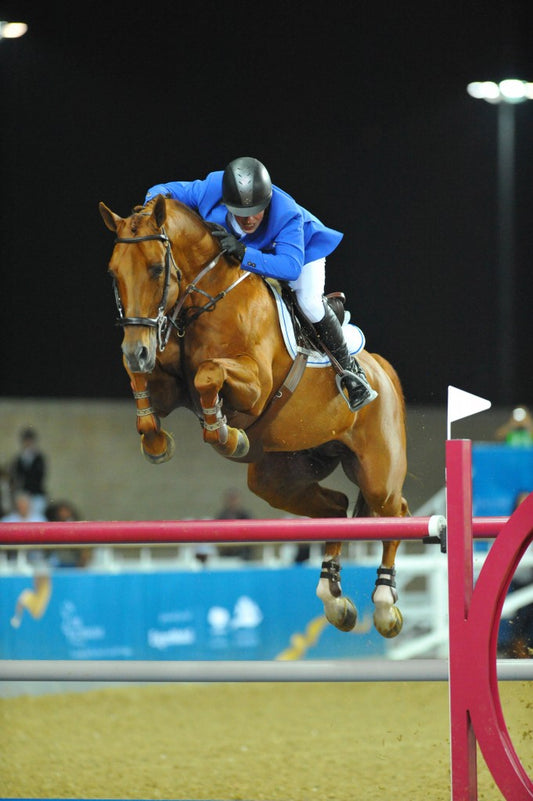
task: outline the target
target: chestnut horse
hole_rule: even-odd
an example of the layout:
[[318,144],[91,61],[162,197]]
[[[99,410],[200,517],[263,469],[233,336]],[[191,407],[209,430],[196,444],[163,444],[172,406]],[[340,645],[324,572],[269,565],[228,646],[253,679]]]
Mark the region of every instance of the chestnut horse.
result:
[[[160,419],[182,405],[195,413],[202,423],[204,440],[226,458],[248,462],[248,488],[272,506],[295,515],[322,518],[347,516],[348,500],[345,494],[319,485],[340,463],[349,479],[360,488],[355,514],[370,516],[406,516],[409,508],[401,493],[406,472],[405,406],[397,373],[383,357],[363,351],[358,355],[371,385],[379,392],[376,400],[354,414],[339,394],[332,367],[308,369],[290,356],[283,341],[274,296],[263,277],[246,271],[225,256],[209,225],[185,205],[160,195],[122,219],[102,203],[99,208],[105,224],[117,236],[108,269],[114,282],[120,324],[125,328],[122,345],[123,360],[137,404],[137,426],[144,455],[154,464],[171,458],[174,448],[171,436],[160,427]],[[317,591],[328,621],[345,632],[355,627],[357,612],[351,600],[342,594],[340,579],[341,543],[327,543]],[[385,637],[397,636],[402,626],[394,579],[394,561],[399,541],[385,541],[373,597],[375,627]]]

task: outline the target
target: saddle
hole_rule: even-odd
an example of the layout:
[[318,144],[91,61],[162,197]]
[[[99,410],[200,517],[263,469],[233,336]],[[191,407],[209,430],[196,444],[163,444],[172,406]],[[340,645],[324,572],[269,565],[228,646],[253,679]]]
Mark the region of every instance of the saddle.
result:
[[[289,285],[283,282],[279,282],[282,298],[288,309],[293,325],[297,342],[300,347],[314,349],[329,356],[330,354],[324,349],[323,344],[317,335],[313,325],[307,318],[297,303],[295,292],[291,289]],[[333,292],[324,296],[324,298],[333,311],[342,327],[345,320],[345,310],[344,306],[346,299],[344,292]]]

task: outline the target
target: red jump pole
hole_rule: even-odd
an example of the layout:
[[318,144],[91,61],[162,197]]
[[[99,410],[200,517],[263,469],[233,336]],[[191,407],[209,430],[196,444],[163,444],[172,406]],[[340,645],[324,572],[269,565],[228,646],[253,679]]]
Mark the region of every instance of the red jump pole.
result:
[[[30,523],[0,523],[0,547],[9,547],[67,545],[113,545],[202,543],[225,542],[282,542],[382,540],[392,539],[405,540],[444,536],[446,523],[444,518],[438,515],[429,517],[384,518],[277,519],[257,520],[129,521],[97,521]],[[474,535],[481,537],[495,537],[508,518],[493,517],[474,520]]]
[[307,519],[223,520],[162,521],[132,521],[53,523],[5,523],[0,525],[0,545],[6,546],[75,544],[79,545],[100,544],[104,545],[149,543],[153,544],[215,542],[274,542],[409,539],[423,539],[431,533],[437,534],[440,520],[442,530],[445,526],[445,519],[435,516],[415,518],[356,518]]

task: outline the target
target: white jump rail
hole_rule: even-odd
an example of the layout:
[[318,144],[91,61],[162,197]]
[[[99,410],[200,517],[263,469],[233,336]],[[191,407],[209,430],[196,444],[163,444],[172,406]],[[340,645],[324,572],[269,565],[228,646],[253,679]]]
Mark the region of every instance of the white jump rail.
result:
[[[172,661],[130,660],[93,661],[89,660],[0,660],[0,681],[43,681],[160,682],[183,682],[192,683],[215,682],[378,682],[445,681],[449,680],[448,661],[444,659],[417,659],[393,661],[371,659],[365,660],[247,661],[214,661],[194,660],[179,662]],[[500,659],[497,666],[499,680],[533,680],[533,664],[528,660]]]

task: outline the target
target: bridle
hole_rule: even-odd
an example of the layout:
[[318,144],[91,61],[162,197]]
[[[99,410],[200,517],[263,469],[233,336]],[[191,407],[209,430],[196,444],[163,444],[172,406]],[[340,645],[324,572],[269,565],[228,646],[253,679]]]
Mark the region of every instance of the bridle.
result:
[[162,297],[158,307],[157,317],[153,318],[147,317],[124,317],[124,312],[116,280],[113,280],[113,285],[116,305],[119,316],[116,320],[116,325],[121,327],[130,326],[143,326],[157,328],[158,346],[161,351],[166,347],[170,333],[170,328],[165,312],[170,284],[171,266],[175,268],[178,285],[181,279],[181,272],[176,264],[172,253],[170,241],[163,228],[160,234],[147,235],[138,237],[117,237],[114,243],[134,244],[146,241],[161,241],[165,246],[165,282]]
[[[165,282],[162,297],[158,307],[157,317],[125,317],[123,308],[116,280],[113,280],[115,300],[119,316],[116,320],[116,326],[141,326],[157,328],[158,348],[161,353],[167,345],[172,328],[175,328],[179,337],[184,337],[187,326],[205,311],[212,311],[218,302],[251,273],[246,271],[226,289],[213,296],[198,287],[197,283],[209,272],[214,268],[225,251],[220,251],[214,259],[201,269],[194,281],[190,283],[172,310],[170,314],[165,313],[170,285],[171,268],[174,268],[179,287],[182,277],[182,273],[175,261],[172,251],[171,242],[162,226],[161,233],[136,237],[116,237],[114,243],[133,244],[146,241],[161,241],[165,247]],[[181,313],[186,299],[190,295],[195,292],[201,294],[208,299],[204,306],[194,308],[192,312],[187,315]]]

